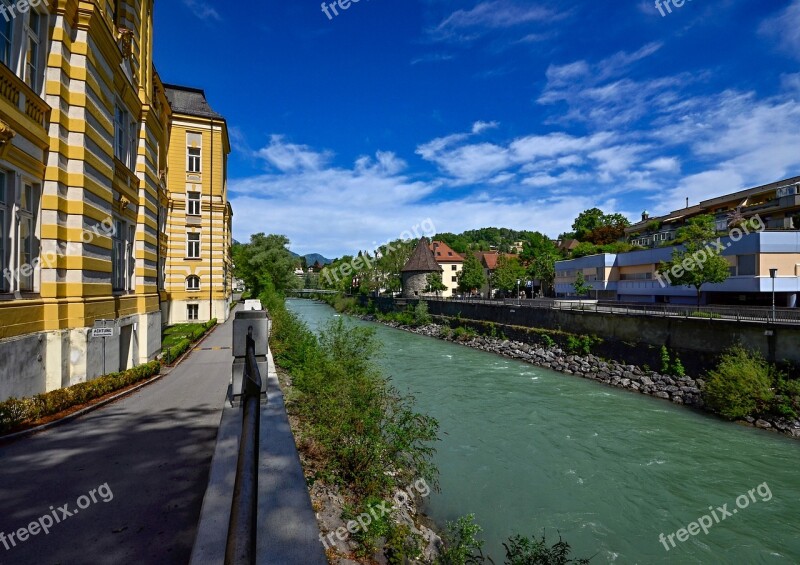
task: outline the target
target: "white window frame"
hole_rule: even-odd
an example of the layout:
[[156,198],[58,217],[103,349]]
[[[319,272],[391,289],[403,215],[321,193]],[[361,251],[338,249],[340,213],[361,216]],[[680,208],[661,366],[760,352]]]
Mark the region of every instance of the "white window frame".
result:
[[[25,39],[26,43],[23,57],[24,73],[23,71],[24,80],[35,92],[39,93],[41,85],[39,83],[44,74],[40,71],[42,63],[41,51],[42,45],[42,29],[45,17],[34,9],[30,8],[25,27]],[[38,29],[34,29],[30,26],[34,18],[37,18]]]
[[[13,58],[14,44],[14,19],[10,18],[7,22],[4,17],[0,21],[0,43],[5,49],[5,53],[0,54],[0,62],[1,62],[13,70],[14,56]],[[4,4],[6,8],[6,13],[9,13],[9,9],[13,4],[8,0],[0,0],[0,3]]]
[[201,234],[197,232],[187,232],[186,247],[186,259],[202,259],[201,248]]
[[199,321],[199,304],[187,304],[187,321]]
[[201,290],[201,281],[199,276],[195,275],[189,275],[186,279],[186,290],[190,292],[196,292]]
[[128,293],[135,291],[135,240],[136,226],[125,220],[120,218],[113,218],[114,230],[112,234],[112,291],[118,293]]
[[[186,200],[186,211],[187,215],[194,216],[200,216],[202,209],[202,193],[199,191],[187,191]],[[192,196],[192,195],[196,195],[196,198]]]
[[[187,146],[187,172],[194,173],[202,173],[202,147],[193,147]],[[196,154],[191,153],[196,150]]]
[[9,175],[6,171],[0,170],[0,292],[8,292],[10,289],[10,282],[7,277],[9,265],[9,252],[11,241],[10,234],[8,230],[10,204],[9,200],[8,179]]
[[117,102],[115,109],[114,125],[115,132],[114,153],[116,158],[127,165],[127,156],[129,153],[129,145],[130,141],[128,129],[130,122],[130,113],[121,103]]

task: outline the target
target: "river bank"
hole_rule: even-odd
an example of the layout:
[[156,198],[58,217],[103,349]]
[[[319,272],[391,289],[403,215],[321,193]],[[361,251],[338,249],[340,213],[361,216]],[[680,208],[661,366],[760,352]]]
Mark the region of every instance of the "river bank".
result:
[[[410,326],[391,321],[381,321],[375,315],[352,314],[362,320],[379,323],[401,330],[451,342],[525,362],[562,373],[596,381],[612,387],[624,389],[699,410],[705,410],[705,403],[703,399],[704,379],[663,374],[640,367],[598,357],[591,354],[582,355],[567,352],[557,345],[546,345],[488,336],[455,336],[450,326],[434,323],[422,326]],[[800,419],[776,418],[757,419],[748,417],[736,423],[783,434],[800,440]]]

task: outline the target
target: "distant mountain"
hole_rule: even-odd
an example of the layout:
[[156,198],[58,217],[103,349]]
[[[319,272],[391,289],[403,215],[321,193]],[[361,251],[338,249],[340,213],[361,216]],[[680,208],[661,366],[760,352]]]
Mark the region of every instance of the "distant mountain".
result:
[[[309,267],[314,265],[318,260],[321,265],[327,265],[332,263],[332,260],[326,258],[320,254],[316,253],[304,255],[306,263]],[[301,257],[300,255],[290,251],[291,255],[295,257]]]

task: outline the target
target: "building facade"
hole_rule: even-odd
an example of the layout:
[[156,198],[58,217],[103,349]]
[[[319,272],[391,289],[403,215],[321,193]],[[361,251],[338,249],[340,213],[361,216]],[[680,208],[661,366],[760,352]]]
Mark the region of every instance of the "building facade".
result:
[[[0,257],[3,275],[0,285],[0,398],[29,396],[75,384],[150,361],[160,353],[162,323],[161,302],[169,244],[166,227],[170,199],[167,189],[168,154],[173,113],[166,92],[153,64],[153,0],[65,0],[27,4],[25,12],[7,0],[1,0],[9,18],[0,15]],[[106,337],[94,336],[95,327],[105,327]]]
[[228,319],[232,293],[231,231],[232,213],[227,197],[227,161],[230,149],[226,119],[212,110],[202,90],[166,84],[166,91],[173,111],[168,158],[168,178],[167,249],[165,265],[166,280],[162,300],[162,313],[168,325],[186,322],[206,322],[215,317],[220,323]]
[[441,292],[440,296],[444,298],[449,298],[455,296],[458,292],[460,274],[463,270],[464,258],[445,243],[440,241],[433,241],[430,245],[430,249],[433,253],[434,257],[436,261],[442,269],[442,281],[447,290]]
[[685,304],[696,304],[697,294],[693,287],[673,286],[658,272],[659,263],[671,261],[677,230],[693,217],[710,213],[715,219],[719,233],[728,233],[730,225],[746,220],[763,229],[722,237],[723,257],[729,262],[730,276],[724,283],[703,285],[700,299],[702,304],[768,306],[772,304],[773,281],[770,270],[777,269],[774,281],[776,302],[779,307],[797,308],[800,291],[800,176],[709,200],[658,218],[650,218],[644,213],[642,221],[626,229],[629,240],[636,246],[650,248],[618,254],[602,254],[556,262],[556,295],[569,298],[575,294],[573,286],[580,271],[591,290],[590,297],[610,301]]

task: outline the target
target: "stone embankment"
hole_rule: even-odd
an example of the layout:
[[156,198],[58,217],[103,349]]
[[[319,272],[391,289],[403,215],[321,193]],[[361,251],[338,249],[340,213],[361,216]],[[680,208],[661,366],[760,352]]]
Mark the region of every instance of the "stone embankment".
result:
[[[680,377],[644,370],[638,366],[622,364],[616,361],[603,359],[593,355],[581,355],[571,354],[556,346],[546,346],[490,337],[480,336],[464,339],[453,338],[449,327],[434,324],[418,327],[403,326],[389,321],[386,325],[414,333],[453,342],[484,351],[527,362],[548,369],[597,381],[615,387],[622,388],[678,404],[700,409],[704,408],[703,393],[704,379],[686,376]],[[758,420],[749,417],[743,422],[759,428],[776,431],[800,440],[800,421],[781,418],[766,420]],[[362,316],[366,321],[380,322],[373,316]]]

